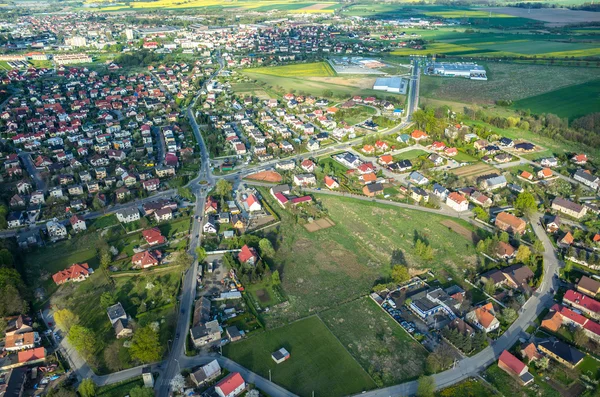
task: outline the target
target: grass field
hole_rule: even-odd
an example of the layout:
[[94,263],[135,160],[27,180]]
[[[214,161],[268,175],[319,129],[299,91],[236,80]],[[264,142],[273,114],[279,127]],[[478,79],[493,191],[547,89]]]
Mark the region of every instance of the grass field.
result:
[[135,387],[139,386],[143,386],[143,381],[141,377],[105,386],[99,387],[96,392],[96,397],[122,397],[129,394],[129,391]]
[[[274,382],[301,396],[310,396],[313,390],[317,396],[340,396],[357,393],[376,387],[375,383],[347,351],[318,317],[313,316],[276,329],[257,334],[242,341],[226,345],[223,349],[223,354],[263,377],[269,378],[269,368]],[[281,364],[276,364],[271,358],[271,354],[282,347],[286,348],[291,355],[290,359]]]
[[490,387],[490,386],[478,379],[468,379],[457,384],[446,388],[439,391],[436,394],[437,397],[453,397],[457,396],[466,397],[495,396],[500,395]]
[[[342,303],[350,301],[369,292],[378,279],[389,276],[391,256],[394,250],[401,250],[404,260],[411,267],[437,269],[443,268],[451,272],[473,265],[476,261],[476,254],[472,242],[440,223],[448,218],[432,214],[402,209],[391,206],[326,195],[315,195],[329,211],[331,220],[337,225],[310,234],[286,212],[277,210],[282,219],[275,263],[279,263],[279,270],[282,277],[282,285],[291,305],[283,310],[272,310],[266,317],[267,324],[277,324],[335,307]],[[430,243],[434,251],[434,260],[424,261],[414,253],[415,236]],[[472,226],[466,222],[455,220],[467,229],[472,230]],[[266,191],[262,197],[270,197]]]
[[497,363],[493,363],[484,373],[484,378],[494,386],[503,396],[520,397],[533,397],[537,396],[548,397],[560,397],[560,393],[552,388],[548,383],[536,378],[534,382],[538,387],[538,390],[534,390],[531,385],[526,388],[523,387],[508,374],[498,367]]
[[394,160],[394,161],[407,160],[412,160],[423,155],[427,155],[429,153],[428,152],[418,149],[414,149],[407,151],[393,156]]
[[577,370],[582,374],[587,376],[592,379],[599,380],[600,378],[600,362],[589,355],[586,355],[582,362],[577,366]]
[[399,324],[388,316],[379,306],[368,297],[364,297],[331,310],[318,314],[326,325],[362,366],[376,381],[379,385],[390,385],[403,382],[416,377],[423,373],[425,359],[428,353],[420,344],[413,340]]
[[518,109],[529,109],[533,113],[553,113],[561,117],[566,117],[571,120],[589,113],[600,111],[600,79],[582,84],[559,89],[535,96],[519,100],[514,103],[514,107]]
[[[594,69],[571,67],[517,64],[488,62],[484,64],[488,73],[488,81],[477,81],[458,78],[448,78],[429,76],[422,76],[420,88],[421,97],[447,100],[469,104],[490,104],[500,99],[504,99],[516,101],[538,96],[561,88],[570,87],[575,88],[577,85],[598,79],[599,73]],[[590,102],[594,100],[594,95],[591,96]],[[550,112],[549,108],[543,112]],[[573,92],[578,92],[574,88]]]
[[307,63],[293,64],[281,66],[276,66],[247,69],[247,72],[270,75],[284,77],[323,77],[334,76],[335,72],[327,62],[316,62],[312,63]]

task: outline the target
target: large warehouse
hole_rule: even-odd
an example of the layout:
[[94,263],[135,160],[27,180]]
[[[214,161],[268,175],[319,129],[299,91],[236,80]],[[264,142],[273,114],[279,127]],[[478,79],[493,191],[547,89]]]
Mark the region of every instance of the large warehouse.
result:
[[392,93],[396,93],[405,95],[407,90],[407,81],[400,77],[387,77],[385,78],[377,78],[373,86],[374,90],[384,91]]
[[481,66],[474,63],[434,63],[433,73],[434,75],[449,76],[454,76],[463,77],[475,80],[487,80],[486,70]]

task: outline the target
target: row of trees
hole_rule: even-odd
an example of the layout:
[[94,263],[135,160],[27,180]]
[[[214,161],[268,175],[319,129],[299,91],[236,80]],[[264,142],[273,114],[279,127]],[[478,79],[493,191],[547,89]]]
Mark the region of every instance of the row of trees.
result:
[[486,347],[487,343],[487,338],[485,332],[478,332],[472,337],[460,332],[456,329],[451,329],[446,327],[442,331],[442,335],[454,346],[459,349],[466,354],[474,353],[479,351]]

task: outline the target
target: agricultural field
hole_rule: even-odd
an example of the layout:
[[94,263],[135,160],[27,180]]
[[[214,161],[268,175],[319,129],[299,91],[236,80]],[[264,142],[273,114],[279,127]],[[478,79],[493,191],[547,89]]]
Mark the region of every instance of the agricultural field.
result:
[[533,113],[539,114],[546,113],[552,113],[561,117],[565,117],[571,120],[593,112],[597,112],[600,108],[600,97],[598,94],[600,91],[600,79],[582,84],[559,89],[535,96],[530,97],[516,101],[513,105],[516,109],[529,110]]
[[[389,275],[391,269],[389,263],[394,250],[401,250],[404,261],[412,268],[446,269],[452,273],[476,263],[476,253],[472,241],[454,232],[441,223],[449,218],[428,213],[402,209],[392,206],[340,197],[316,194],[316,197],[328,211],[334,226],[312,233],[308,232],[287,213],[272,205],[280,215],[282,220],[275,263],[279,263],[282,285],[290,304],[284,309],[271,310],[265,317],[267,325],[286,323],[294,319],[335,307],[341,303],[350,301],[369,292],[376,280]],[[414,245],[417,237],[429,243],[434,250],[434,259],[425,261],[415,254]],[[469,223],[458,220],[454,221],[468,229],[474,230]],[[435,255],[435,252],[444,252],[443,256]],[[269,197],[268,192],[264,192],[263,197]]]
[[[159,0],[155,1],[142,1],[130,3],[120,3],[104,2],[108,5],[101,5],[97,7],[82,8],[82,10],[109,11],[113,11],[137,9],[172,9],[205,8],[209,9],[222,8],[230,9],[233,11],[245,10],[262,11],[264,12],[277,10],[294,13],[333,13],[335,9],[339,7],[339,3],[330,1],[317,2],[280,0],[266,1],[234,0],[230,1],[226,0],[189,0],[184,2],[176,0]],[[95,5],[102,2],[91,0],[87,0],[86,3]]]
[[[318,317],[313,316],[285,326],[256,334],[242,341],[228,344],[223,349],[223,354],[267,379],[271,370],[272,381],[301,396],[309,396],[314,391],[315,395],[340,396],[358,393],[364,390],[375,388],[375,383]],[[290,359],[277,365],[271,358],[271,354],[283,346],[291,355]]]
[[256,74],[263,74],[284,77],[307,77],[311,76],[318,77],[325,77],[334,76],[335,72],[328,62],[315,62],[313,63],[307,63],[293,64],[281,66],[274,66],[254,68],[245,71]]
[[[439,100],[445,100],[467,104],[491,104],[498,100],[510,100],[517,101],[541,95],[562,88],[571,87],[598,79],[600,72],[595,69],[571,67],[535,65],[487,62],[483,64],[487,71],[489,81],[479,81],[457,78],[430,76],[421,76],[420,95],[425,98],[431,98]],[[589,102],[593,103],[593,94]],[[544,113],[551,112],[548,108]],[[572,92],[578,92],[574,88]]]
[[497,173],[496,168],[486,164],[482,163],[478,163],[478,164],[466,166],[458,168],[452,169],[451,172],[457,176],[468,179],[474,181],[480,176],[495,173]]
[[427,352],[424,347],[410,337],[408,333],[373,301],[368,297],[364,297],[330,310],[320,313],[319,316],[331,331],[376,382],[380,386],[386,386],[406,381],[417,377],[423,373]]

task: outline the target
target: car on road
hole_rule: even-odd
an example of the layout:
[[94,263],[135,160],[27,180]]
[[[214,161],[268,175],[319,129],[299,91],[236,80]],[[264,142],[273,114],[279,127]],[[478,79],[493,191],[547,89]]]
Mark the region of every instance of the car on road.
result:
[[181,314],[185,314],[185,309],[181,309]]
[[179,339],[180,334],[179,331],[176,335],[176,339],[175,337],[176,340]]

